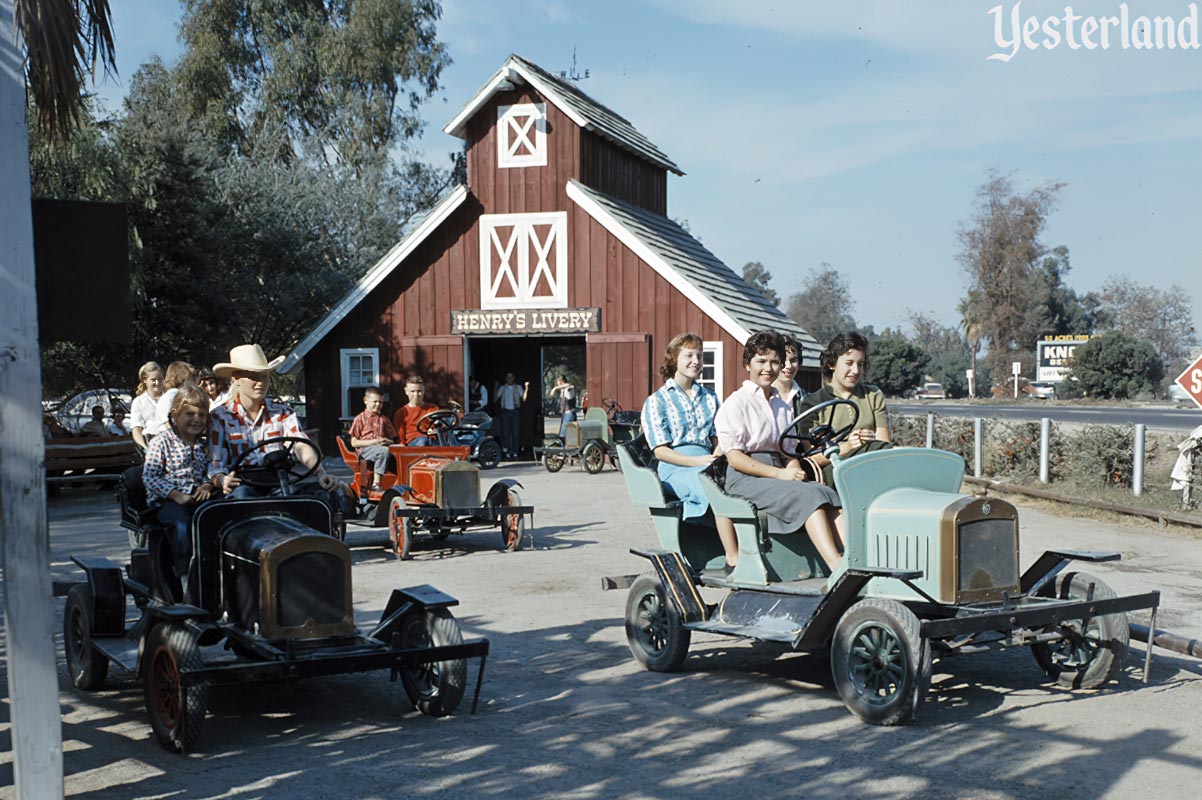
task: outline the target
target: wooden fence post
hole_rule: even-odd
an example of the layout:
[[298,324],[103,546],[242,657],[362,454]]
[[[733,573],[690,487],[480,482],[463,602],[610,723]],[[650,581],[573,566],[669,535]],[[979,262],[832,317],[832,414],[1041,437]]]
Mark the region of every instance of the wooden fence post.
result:
[[41,423],[41,381],[37,323],[23,53],[14,22],[14,0],[0,0],[0,187],[0,300],[0,538],[2,542],[4,581],[4,615],[16,798],[34,800],[63,797],[62,742],[58,695],[58,674],[55,661],[53,600],[48,561],[48,537]]

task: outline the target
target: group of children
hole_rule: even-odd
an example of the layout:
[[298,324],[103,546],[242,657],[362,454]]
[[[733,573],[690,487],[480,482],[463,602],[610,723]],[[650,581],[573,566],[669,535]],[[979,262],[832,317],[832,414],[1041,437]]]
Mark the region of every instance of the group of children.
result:
[[[710,507],[698,477],[720,456],[726,456],[725,491],[749,500],[767,516],[769,533],[788,533],[803,527],[828,567],[835,568],[845,542],[845,523],[840,500],[831,486],[830,460],[820,454],[810,458],[811,470],[795,454],[780,451],[780,437],[796,416],[823,402],[838,398],[849,400],[860,410],[856,427],[839,448],[844,457],[889,445],[889,431],[883,393],[876,387],[862,382],[867,366],[868,342],[855,331],[836,336],[819,357],[824,384],[816,392],[804,393],[795,378],[801,359],[801,345],[792,336],[771,331],[755,332],[745,344],[742,360],[748,379],[721,404],[713,392],[698,382],[702,369],[702,339],[691,332],[676,336],[669,344],[659,371],[666,383],[646,400],[642,412],[642,430],[658,461],[658,475],[682,502],[684,519],[702,518]],[[725,554],[724,574],[729,576],[738,560],[738,548],[733,524],[725,518],[714,519]],[[849,423],[852,412],[846,405],[828,410],[821,422],[838,428]]]
[[423,417],[440,408],[436,405],[425,401],[425,383],[420,375],[409,375],[404,387],[408,402],[397,410],[391,422],[382,412],[384,397],[379,387],[369,387],[365,390],[364,399],[365,410],[355,417],[349,430],[351,445],[363,460],[371,465],[373,476],[371,492],[381,491],[380,478],[386,472],[390,445],[401,443],[410,446],[425,446],[428,442],[429,436],[418,427]]

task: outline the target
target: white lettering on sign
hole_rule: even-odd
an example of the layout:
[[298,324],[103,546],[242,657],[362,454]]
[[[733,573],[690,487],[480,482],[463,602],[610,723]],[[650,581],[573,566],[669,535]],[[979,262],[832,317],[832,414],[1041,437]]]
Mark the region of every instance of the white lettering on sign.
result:
[[1190,392],[1196,394],[1202,394],[1202,369],[1193,369],[1190,374]]
[[600,331],[600,308],[571,308],[567,309],[494,311],[482,309],[454,310],[451,315],[451,334],[490,333],[519,334],[587,333]]

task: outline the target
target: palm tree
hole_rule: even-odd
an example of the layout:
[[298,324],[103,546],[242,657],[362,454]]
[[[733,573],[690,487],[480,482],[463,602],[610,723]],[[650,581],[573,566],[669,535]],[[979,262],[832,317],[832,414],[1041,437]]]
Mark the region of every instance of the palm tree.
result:
[[[0,449],[4,454],[4,476],[0,484],[0,503],[5,517],[0,536],[5,572],[5,649],[9,664],[7,674],[16,798],[63,797],[62,745],[54,646],[46,634],[55,624],[49,576],[43,443],[40,434],[41,397],[26,121],[26,92],[36,108],[38,123],[53,140],[67,138],[81,116],[86,63],[103,65],[107,73],[114,64],[109,0],[0,0],[0,103],[0,181],[5,188],[0,195],[0,241],[6,242],[0,257],[6,288],[0,295],[0,313],[7,322],[0,330],[0,350],[6,357],[0,375]],[[24,62],[25,86],[16,67]],[[17,50],[23,38],[26,52]]]
[[12,0],[14,7],[14,22],[25,43],[26,51],[25,71],[29,94],[37,113],[38,124],[47,135],[54,139],[67,138],[78,123],[83,107],[84,88],[90,74],[93,80],[98,66],[107,74],[116,74],[115,55],[109,0]]

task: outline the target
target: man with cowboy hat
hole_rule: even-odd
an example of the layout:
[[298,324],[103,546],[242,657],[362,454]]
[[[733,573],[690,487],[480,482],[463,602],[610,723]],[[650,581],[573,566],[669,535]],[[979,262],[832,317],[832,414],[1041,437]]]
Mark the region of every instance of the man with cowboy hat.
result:
[[[229,471],[229,466],[238,456],[266,441],[284,436],[308,438],[301,429],[296,415],[288,404],[273,400],[267,396],[272,373],[284,360],[283,355],[269,362],[258,343],[236,346],[230,352],[230,361],[214,365],[213,372],[218,376],[231,379],[230,399],[210,410],[209,433],[210,455],[209,476],[214,485],[226,494],[236,497],[253,497],[280,493],[278,487],[271,489],[244,484],[238,474]],[[321,489],[332,493],[343,486],[328,474],[321,465],[317,465],[314,473]],[[317,450],[307,447],[297,447],[294,452],[297,459],[306,467],[313,467],[317,458]],[[259,466],[270,447],[262,447],[252,451],[243,463],[248,466]]]

